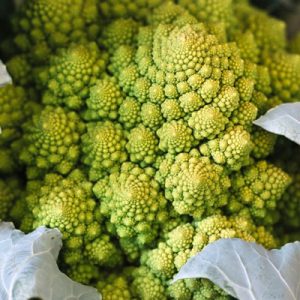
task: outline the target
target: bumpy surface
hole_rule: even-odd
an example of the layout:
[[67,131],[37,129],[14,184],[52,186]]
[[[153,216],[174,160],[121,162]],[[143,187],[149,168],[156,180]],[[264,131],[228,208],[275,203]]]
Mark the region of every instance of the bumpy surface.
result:
[[165,182],[165,194],[168,199],[171,200],[175,210],[180,214],[188,214],[194,217],[199,218],[205,215],[213,214],[218,208],[226,205],[228,196],[228,189],[230,186],[230,181],[223,169],[223,168],[217,165],[210,163],[209,159],[202,157],[198,157],[187,154],[179,154],[176,158],[174,163],[171,167]]
[[9,220],[9,218],[8,214],[11,209],[14,205],[14,204],[18,197],[20,197],[20,193],[21,189],[20,188],[20,184],[16,179],[12,178],[8,178],[4,180],[0,178],[0,222]]
[[126,141],[123,135],[122,128],[119,124],[115,124],[109,121],[93,123],[88,124],[87,133],[82,136],[82,150],[84,154],[83,158],[83,162],[89,166],[89,175],[91,180],[96,180],[104,176],[110,171],[111,173],[114,168],[119,166],[122,162],[126,160],[127,155],[125,151],[125,147]]
[[21,230],[29,232],[40,225],[59,228],[63,235],[63,249],[59,259],[61,268],[74,280],[97,287],[105,300],[172,300],[229,300],[229,296],[208,280],[182,280],[170,285],[170,280],[186,261],[208,244],[220,238],[240,238],[262,244],[267,248],[278,247],[277,239],[281,242],[299,239],[300,198],[299,193],[299,149],[294,145],[253,125],[253,121],[278,104],[300,100],[300,74],[299,37],[287,43],[284,23],[251,6],[247,0],[110,0],[106,1],[88,0],[27,0],[12,19],[12,35],[0,43],[1,56],[14,82],[0,90],[0,219],[13,220]]
[[120,171],[111,175],[108,179],[104,179],[96,184],[94,188],[94,192],[98,198],[102,199],[101,206],[101,212],[105,215],[109,217],[111,223],[115,228],[117,235],[121,238],[130,238],[136,240],[138,244],[143,245],[153,241],[157,234],[158,227],[164,219],[164,208],[166,205],[166,201],[159,191],[159,184],[153,179],[154,171],[150,168],[143,169],[132,163],[124,163],[121,167]]
[[24,121],[27,117],[25,108],[27,104],[26,101],[26,95],[25,90],[21,87],[11,85],[7,85],[4,87],[0,88],[0,121],[1,131],[0,146],[10,143],[21,135],[20,126]]
[[265,224],[272,224],[276,222],[278,217],[275,209],[278,207],[280,199],[288,185],[291,183],[291,178],[284,171],[265,161],[260,161],[255,164],[244,169],[240,174],[238,173],[234,174],[231,179],[232,185],[232,193],[233,195],[228,206],[231,213],[235,213],[240,212],[240,214],[245,215],[250,214],[252,218],[253,218],[260,223]]
[[150,129],[143,126],[144,125],[140,125],[132,129],[129,134],[128,138],[128,142],[126,146],[127,150],[130,155],[130,161],[140,163],[142,166],[149,165],[155,162],[158,150],[158,140],[154,133]]
[[75,44],[66,49],[61,50],[59,54],[51,59],[46,78],[44,78],[43,82],[47,87],[47,89],[43,96],[43,101],[45,104],[60,105],[64,105],[72,109],[77,109],[81,108],[83,104],[83,100],[87,98],[89,94],[89,87],[96,83],[105,68],[105,59],[95,43],[90,43],[86,44]]
[[59,47],[65,46],[72,42],[84,41],[95,38],[99,30],[98,20],[97,1],[92,0],[90,1],[77,0],[73,1],[69,0],[37,0],[29,0],[23,6],[14,22],[16,35],[15,39],[15,43],[23,52],[30,52],[36,61],[44,61],[53,50]]
[[97,82],[90,90],[89,97],[86,102],[88,108],[83,117],[88,120],[97,120],[107,118],[113,120],[117,118],[118,114],[118,110],[120,105],[123,101],[122,95],[120,90],[116,82],[111,78],[107,78]]
[[79,158],[79,143],[85,127],[83,123],[75,112],[70,112],[61,107],[46,106],[40,113],[33,115],[32,120],[24,125],[24,133],[23,137],[25,145],[21,152],[20,157],[21,161],[25,163],[28,167],[27,173],[29,177],[33,178],[39,176],[40,171],[54,170],[62,174],[67,174],[73,169]]

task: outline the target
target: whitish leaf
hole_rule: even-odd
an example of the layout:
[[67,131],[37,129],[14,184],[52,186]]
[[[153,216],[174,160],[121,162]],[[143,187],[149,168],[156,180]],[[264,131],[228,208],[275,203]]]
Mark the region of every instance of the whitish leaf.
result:
[[279,250],[267,250],[263,247],[255,243],[246,242],[239,239],[221,239],[208,245],[199,253],[190,259],[188,261],[174,278],[174,282],[180,279],[193,278],[207,278],[216,284],[232,296],[244,300],[280,300],[295,300],[300,299],[300,242],[288,243]]
[[75,282],[59,271],[56,261],[60,250],[62,246],[61,233],[56,229],[48,229],[44,227],[40,227],[33,232],[26,235],[20,231],[15,229],[12,223],[4,222],[0,224],[0,300],[21,300],[33,298],[37,298],[45,300],[98,300],[102,298],[95,289]]
[[300,145],[300,102],[296,102],[294,103],[288,103],[282,104],[270,110],[264,115],[259,118],[252,123],[259,126],[268,131],[277,134],[282,135]]
[[12,83],[12,80],[10,76],[7,71],[6,67],[0,59],[0,87],[1,87],[7,84]]

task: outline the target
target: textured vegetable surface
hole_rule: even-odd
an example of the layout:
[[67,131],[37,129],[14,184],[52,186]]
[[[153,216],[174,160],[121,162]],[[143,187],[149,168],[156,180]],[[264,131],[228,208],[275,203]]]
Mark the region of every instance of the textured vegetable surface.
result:
[[[274,134],[284,132],[276,130],[272,133],[252,123],[276,106],[284,107],[300,99],[300,57],[296,38],[290,43],[285,34],[285,23],[252,6],[247,0],[180,0],[176,1],[152,0],[105,0],[26,0],[10,19],[11,33],[0,41],[0,55],[12,79],[12,83],[0,88],[0,220],[12,222],[26,234],[41,226],[60,229],[63,245],[58,264],[62,271],[75,281],[96,287],[105,299],[176,299],[180,300],[227,299],[231,296],[207,279],[182,280],[170,285],[170,280],[190,258],[209,244],[221,238],[238,238],[263,245],[267,249],[276,248],[288,241],[296,240],[300,234],[299,148]],[[298,114],[293,109],[288,116],[297,126]]]

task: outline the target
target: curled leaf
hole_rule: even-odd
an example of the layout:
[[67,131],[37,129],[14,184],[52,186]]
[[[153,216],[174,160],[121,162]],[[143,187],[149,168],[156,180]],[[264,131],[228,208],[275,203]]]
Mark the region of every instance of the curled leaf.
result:
[[173,283],[179,279],[196,278],[207,278],[220,287],[230,295],[239,299],[248,300],[264,300],[268,299],[279,300],[295,300],[300,299],[300,242],[288,243],[279,250],[275,249],[269,251],[260,245],[244,241],[240,239],[221,239],[208,245],[199,253],[190,259],[181,269],[178,274],[174,276]]
[[275,108],[271,109],[264,115],[259,118],[253,122],[255,125],[259,126],[268,131],[280,135],[282,135],[300,145],[300,102],[296,102],[294,103],[287,103],[279,105]]
[[33,232],[26,235],[20,231],[15,229],[12,223],[2,222],[0,226],[0,300],[21,300],[35,298],[46,300],[100,300],[101,298],[96,289],[74,282],[59,270],[56,261],[60,250],[62,246],[61,233],[56,229],[48,229],[45,227],[40,227]]

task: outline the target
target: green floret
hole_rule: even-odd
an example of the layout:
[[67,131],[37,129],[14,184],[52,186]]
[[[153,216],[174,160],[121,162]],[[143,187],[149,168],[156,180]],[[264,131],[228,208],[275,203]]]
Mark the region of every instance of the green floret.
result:
[[99,281],[96,286],[98,290],[101,294],[103,300],[131,300],[132,296],[127,278],[123,275],[110,274],[107,278],[105,275],[105,279]]
[[97,279],[99,276],[99,270],[93,265],[88,262],[81,262],[78,264],[73,265],[66,270],[67,275],[73,280],[77,282],[79,282],[83,284],[90,284],[92,280]]
[[34,81],[33,80],[32,68],[29,62],[29,58],[25,55],[16,55],[6,62],[7,69],[12,78],[14,83],[23,86],[30,84]]
[[20,186],[18,179],[12,178],[6,178],[5,180],[0,178],[0,222],[3,221],[8,221],[9,219],[9,213],[11,208],[13,208],[15,201],[17,201],[21,191]]
[[175,160],[175,155],[168,153],[163,156],[159,156],[156,161],[155,166],[157,169],[157,171],[155,175],[155,179],[164,187],[165,181]]
[[218,108],[215,108],[211,106],[206,106],[195,112],[192,113],[188,121],[189,126],[193,129],[193,133],[194,137],[198,140],[208,139],[212,139],[216,137],[220,132],[224,131],[225,127],[229,120],[220,112]]
[[45,82],[44,83],[47,89],[43,96],[43,104],[64,105],[72,109],[77,110],[83,106],[84,100],[88,98],[89,94],[89,87],[93,86],[99,79],[105,68],[106,59],[100,51],[95,43],[90,43],[86,44],[75,44],[66,49],[62,49],[58,55],[51,58]]
[[280,97],[283,101],[287,102],[298,101],[300,94],[300,55],[285,53],[278,52],[269,56],[266,60],[266,65],[269,69],[271,81],[271,86],[274,94]]
[[180,281],[176,281],[176,282],[171,284],[167,289],[167,292],[171,299],[180,300],[188,300],[193,299],[195,298],[191,298],[194,296],[192,292],[187,286],[185,281],[181,280]]
[[105,122],[89,123],[87,126],[87,133],[82,136],[82,145],[83,157],[82,159],[83,163],[87,165],[89,169],[89,176],[92,181],[97,180],[119,167],[120,164],[126,160],[127,156],[125,149],[126,142],[123,130],[120,124],[115,124],[110,121],[103,121]]
[[[159,99],[157,103],[164,103],[160,99],[164,100],[168,99],[178,99],[182,109],[187,113],[197,110],[207,102],[211,102],[222,90],[223,84],[221,80],[222,76],[228,77],[231,70],[231,77],[230,84],[233,85],[236,78],[243,70],[243,62],[238,56],[238,51],[232,46],[225,44],[219,44],[217,39],[214,35],[209,35],[203,24],[194,24],[181,27],[169,25],[161,25],[153,30],[153,41],[143,44],[140,42],[135,52],[134,57],[128,57],[127,65],[114,65],[114,73],[118,76],[122,88],[128,93],[132,95],[136,95],[136,83],[143,82],[150,87],[144,91],[143,99]],[[121,47],[118,51],[124,52],[125,48]],[[130,56],[132,56],[132,47],[131,49]],[[141,51],[144,55],[139,55]],[[115,54],[119,59],[119,54]],[[226,85],[229,85],[227,80]]]
[[146,244],[151,242],[156,238],[158,227],[165,217],[164,208],[167,202],[160,193],[159,184],[153,179],[154,175],[154,170],[150,168],[142,168],[132,163],[127,162],[123,164],[119,172],[114,173],[110,175],[109,180],[104,179],[104,183],[100,180],[94,187],[94,193],[101,201],[101,212],[110,219],[111,226],[114,226],[116,234],[121,238],[133,238],[142,248]]
[[[255,87],[257,91],[254,91],[253,96],[254,99],[255,97],[255,93],[258,91],[268,95],[270,94],[272,90],[271,85],[271,79],[270,75],[269,70],[266,66],[258,65],[257,66],[257,75]],[[262,105],[257,105],[260,110],[261,106]],[[252,98],[252,102],[256,104],[253,100]]]
[[79,144],[81,135],[83,134],[85,126],[80,120],[79,116],[74,112],[70,112],[61,107],[57,107],[47,106],[40,112],[33,115],[32,119],[24,125],[24,136],[23,134],[24,145],[20,155],[20,160],[28,166],[27,175],[31,178],[35,178],[42,172],[49,170],[54,170],[62,174],[67,174],[73,169],[78,160],[80,152]]
[[254,144],[253,151],[252,149],[251,155],[258,159],[266,158],[268,156],[273,153],[277,138],[277,136],[276,135],[262,129],[258,127],[254,127],[251,136],[252,143]]
[[99,32],[97,1],[93,0],[89,1],[79,0],[29,0],[21,6],[21,9],[13,21],[16,36],[14,40],[19,49],[30,54],[34,59],[35,62],[46,61],[49,54],[58,48],[64,47],[72,42],[85,41],[89,39],[93,40]]
[[162,0],[141,0],[137,1],[121,0],[110,0],[106,1],[101,1],[99,4],[100,12],[107,21],[116,18],[122,18],[131,17],[137,20],[145,21],[153,9],[163,2]]
[[18,169],[17,157],[16,159],[15,154],[11,149],[6,146],[2,146],[4,147],[0,147],[0,174],[5,174],[3,175],[12,174]]
[[91,242],[90,242],[86,245],[84,251],[84,255],[88,261],[92,262],[92,263],[100,266],[104,266],[112,268],[121,264],[122,260],[122,256],[120,252],[116,247],[111,241],[109,236],[107,235],[102,235]]
[[237,110],[234,111],[231,118],[231,122],[235,125],[241,125],[246,129],[252,128],[251,127],[253,122],[256,118],[258,113],[258,109],[257,108],[253,103],[249,102],[244,102],[239,106]]
[[250,154],[253,148],[253,145],[251,141],[251,135],[245,130],[240,126],[236,126],[231,128],[226,131],[218,138],[210,141],[200,146],[200,152],[204,155],[210,157],[218,164],[224,165],[230,170],[239,170],[243,166],[250,164]]
[[188,154],[182,154],[184,153],[178,155],[167,176],[165,183],[165,196],[171,201],[176,211],[180,214],[189,214],[196,218],[214,213],[219,207],[226,205],[228,196],[227,192],[230,186],[230,182],[222,167],[211,163],[208,158],[202,157],[198,157]]
[[161,112],[163,116],[168,122],[173,120],[177,120],[184,116],[182,108],[180,106],[179,102],[175,99],[166,99],[161,105]]
[[242,77],[237,80],[235,85],[239,93],[239,94],[241,101],[245,102],[246,101],[250,101],[252,97],[252,95],[254,91],[255,80],[251,79],[253,78]]
[[183,25],[188,24],[192,24],[197,23],[197,19],[192,16],[181,6],[177,5],[171,1],[166,1],[168,2],[163,3],[157,7],[153,10],[153,13],[148,15],[148,23],[153,24],[151,25],[169,24],[174,23],[178,25],[183,24]]
[[291,182],[291,179],[284,171],[265,161],[260,161],[240,171],[240,173],[234,173],[231,178],[232,186],[232,195],[228,205],[228,209],[231,214],[251,215],[251,216],[257,223],[266,225],[273,224],[277,221],[278,217],[276,211],[279,202],[285,190]]
[[118,115],[118,111],[119,107],[123,101],[123,96],[118,85],[114,80],[114,79],[109,77],[98,81],[94,86],[90,88],[90,92],[89,97],[86,102],[88,109],[84,113],[84,118],[87,120],[99,120],[107,118],[113,120],[117,119]]
[[83,174],[79,170],[75,170],[66,178],[56,174],[47,174],[43,182],[38,185],[35,190],[31,188],[31,192],[26,199],[28,205],[33,214],[34,220],[34,228],[43,225],[53,228],[58,228],[61,232],[67,248],[77,248],[82,245],[83,239],[92,240],[100,234],[100,225],[95,227],[96,217],[96,203],[92,196],[92,184],[86,180]]
[[21,133],[21,125],[26,119],[29,113],[26,108],[26,95],[25,90],[21,87],[19,87],[9,84],[0,88],[0,125],[1,129],[0,134],[0,146],[10,143],[20,137]]
[[138,23],[131,19],[117,19],[112,22],[105,27],[102,34],[101,38],[99,39],[99,43],[105,47],[109,53],[114,53],[120,45],[127,45],[131,46],[134,42],[134,40],[138,31],[139,27]]
[[140,126],[133,128],[130,132],[128,136],[128,141],[126,145],[126,148],[130,156],[130,161],[141,164],[142,167],[154,163],[156,159],[158,151],[158,140],[154,132],[147,128],[142,125],[138,125]]
[[298,173],[292,175],[292,182],[283,195],[283,196],[279,202],[278,201],[278,206],[280,210],[280,223],[282,223],[287,226],[291,228],[299,229],[300,227],[300,221],[299,217],[300,209],[300,174]]
[[173,154],[184,152],[188,152],[196,143],[192,134],[192,131],[182,119],[177,121],[173,120],[174,121],[168,122],[163,124],[161,128],[157,130],[157,134],[159,138],[159,146],[160,150]]
[[255,39],[256,44],[259,50],[259,58],[261,62],[272,53],[276,51],[284,50],[286,43],[285,30],[286,30],[284,22],[280,20],[273,18],[266,13],[253,7],[248,4],[244,4],[235,6],[235,14],[239,21],[237,27],[238,31],[251,32]]
[[140,103],[133,98],[129,97],[127,97],[122,103],[119,108],[119,119],[118,119],[125,129],[130,129],[134,127],[139,123],[141,118],[140,113],[141,106]]
[[214,100],[212,104],[212,106],[217,108],[222,112],[224,116],[229,117],[232,113],[232,112],[238,108],[239,104],[239,94],[236,88],[230,86],[224,85],[220,91],[219,95]]
[[241,56],[244,60],[249,61],[256,63],[259,61],[259,49],[256,42],[254,35],[251,31],[247,31],[244,33],[239,33],[234,36],[234,40],[236,41],[237,45],[240,50]]
[[172,249],[167,245],[164,243],[159,243],[157,248],[148,252],[146,252],[142,255],[141,259],[141,263],[149,267],[151,270],[155,275],[163,280],[167,279],[173,277],[171,276],[175,273],[175,269],[173,253]]
[[168,233],[167,238],[167,244],[171,247],[173,252],[176,253],[180,252],[180,251],[188,249],[193,241],[194,233],[194,228],[191,224],[187,223],[187,224],[180,225],[178,226]]
[[[185,94],[179,97],[179,104],[182,109],[185,113],[189,113],[197,110],[204,105],[204,104],[203,100],[199,94],[193,91],[191,92],[185,93]],[[176,95],[177,94],[173,95],[176,96]],[[189,91],[189,86],[188,89]]]
[[165,289],[160,279],[159,279],[154,275],[153,275],[147,267],[141,267],[138,268],[133,271],[133,280],[132,285],[133,295],[139,298],[139,299],[148,300],[156,300],[158,299],[163,300],[167,300],[167,295],[166,297]]
[[155,130],[159,128],[162,125],[163,121],[163,117],[162,117],[160,109],[158,105],[151,103],[146,103],[142,105],[141,110],[141,118],[142,122],[145,126],[151,128],[149,129]]
[[220,288],[219,287],[208,280],[204,279],[196,280],[191,278],[187,284],[187,286],[192,290],[196,290],[193,294],[193,300],[203,300],[207,299],[220,300],[232,300],[232,297],[228,295]]
[[194,1],[186,0],[179,0],[178,2],[181,6],[186,8],[190,13],[198,18],[201,22],[215,23],[224,22],[227,26],[231,23],[233,16],[233,9],[231,0],[198,0]]

